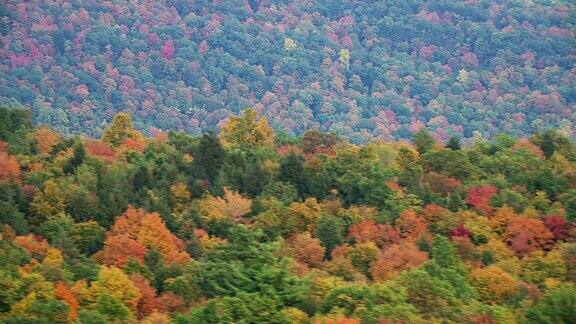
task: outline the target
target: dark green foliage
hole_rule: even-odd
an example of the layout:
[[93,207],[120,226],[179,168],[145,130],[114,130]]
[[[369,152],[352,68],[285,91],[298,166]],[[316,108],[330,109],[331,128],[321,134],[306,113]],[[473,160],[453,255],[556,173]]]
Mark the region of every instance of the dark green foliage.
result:
[[249,230],[243,226],[237,226],[230,232],[228,245],[218,249],[209,255],[199,265],[199,271],[195,274],[197,285],[202,288],[202,292],[206,297],[221,296],[237,296],[241,292],[258,294],[266,298],[272,299],[280,306],[294,306],[303,301],[306,287],[306,282],[290,273],[288,260],[276,258],[274,254],[278,246],[274,244],[260,242],[263,236],[261,232]]
[[291,322],[287,316],[281,312],[281,309],[275,299],[265,297],[257,294],[240,293],[236,296],[216,299],[201,307],[191,310],[189,314],[176,317],[174,323],[178,324],[193,323],[258,323],[289,324]]
[[466,180],[475,177],[477,173],[477,168],[471,161],[467,154],[462,151],[446,150],[432,152],[424,156],[424,168],[428,171],[432,171],[440,173],[462,180]]
[[316,225],[315,236],[319,238],[323,247],[325,248],[326,252],[326,256],[329,258],[332,251],[335,247],[343,242],[345,228],[343,222],[338,218],[328,215],[322,215],[318,220]]
[[346,287],[341,287],[333,289],[325,298],[320,310],[323,313],[328,314],[336,310],[343,312],[345,316],[360,318],[363,322],[372,323],[382,318],[386,318],[391,320],[408,321],[415,318],[417,310],[412,305],[408,304],[407,297],[407,291],[403,288],[393,283],[389,284],[381,284],[369,286],[363,286],[357,285]]
[[73,155],[68,161],[64,168],[64,171],[69,174],[73,173],[84,161],[86,158],[86,150],[84,144],[80,141],[76,141],[73,147]]
[[199,173],[200,177],[207,179],[210,184],[214,184],[219,175],[221,167],[225,158],[225,152],[217,136],[212,132],[208,132],[201,137],[195,157],[195,163]]
[[563,203],[565,207],[567,215],[568,218],[573,221],[576,221],[576,190],[570,190],[562,196],[561,200]]
[[268,171],[264,168],[263,163],[264,156],[260,154],[262,152],[252,151],[233,150],[227,154],[220,176],[218,186],[219,188],[226,186],[231,189],[251,196],[255,196],[262,192],[263,188],[270,182],[271,176]]
[[10,107],[0,106],[0,140],[5,141],[9,141],[16,136],[22,133],[17,132],[20,130],[28,130],[32,128],[32,121],[30,111],[20,108],[14,108]]
[[261,194],[262,197],[273,197],[277,199],[284,204],[288,205],[298,200],[298,192],[295,187],[290,184],[281,181],[277,181],[269,184],[265,187]]
[[75,245],[81,253],[84,253],[88,255],[92,254],[98,251],[102,248],[105,236],[105,229],[95,222],[94,221],[90,222],[79,223],[73,224],[69,231],[69,235],[71,236],[73,240]]
[[539,303],[526,311],[526,323],[559,324],[567,324],[576,322],[576,289],[573,284],[566,284],[559,287],[557,287],[547,292],[540,301]]
[[6,224],[10,225],[15,232],[20,235],[27,233],[29,230],[29,224],[27,219],[25,216],[28,212],[28,204],[29,202],[22,190],[17,184],[12,182],[13,183],[0,183],[0,223]]
[[84,324],[105,324],[109,323],[109,320],[107,316],[103,314],[96,310],[83,309],[80,311],[79,318],[79,323]]
[[460,138],[454,136],[450,138],[445,147],[445,148],[453,150],[460,150],[461,148],[460,142]]
[[293,153],[290,153],[284,158],[280,162],[279,177],[278,175],[279,180],[280,180],[293,185],[297,190],[301,197],[308,195],[308,181],[309,177],[304,166],[304,157]]
[[7,240],[0,240],[0,268],[4,269],[8,269],[16,266],[20,266],[25,264],[31,260],[27,253],[23,249],[18,246]]
[[130,315],[130,310],[123,304],[117,299],[107,294],[102,294],[98,300],[95,310],[99,313],[105,315],[108,320],[115,320],[124,321],[129,319]]
[[553,131],[547,131],[542,135],[541,140],[540,147],[542,151],[547,158],[549,158],[555,153],[556,149],[556,145]]
[[414,135],[413,141],[417,149],[420,154],[424,154],[431,150],[434,146],[435,145],[435,141],[434,139],[426,129],[422,129]]
[[56,299],[49,299],[45,300],[37,300],[29,307],[28,312],[34,317],[54,323],[59,323],[66,322],[69,308],[69,306],[65,303]]

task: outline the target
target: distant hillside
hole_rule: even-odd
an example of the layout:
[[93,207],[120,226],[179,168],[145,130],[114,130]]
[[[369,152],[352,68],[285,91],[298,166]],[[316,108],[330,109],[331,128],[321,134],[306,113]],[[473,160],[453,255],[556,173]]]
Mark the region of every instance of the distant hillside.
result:
[[412,131],[425,127],[440,140],[452,136],[471,137],[475,134],[489,138],[500,132],[523,135],[554,127],[569,136],[576,121],[575,52],[575,6],[569,1],[470,0],[310,1],[187,1],[183,0],[101,1],[38,1],[4,0],[0,6],[0,103],[32,107],[34,123],[47,123],[62,133],[85,133],[98,136],[117,111],[130,111],[139,129],[149,132],[157,128],[196,132],[214,127],[233,114],[250,107],[268,118],[274,127],[295,135],[312,128],[335,132],[355,142],[364,142],[375,137],[387,140],[410,137]]

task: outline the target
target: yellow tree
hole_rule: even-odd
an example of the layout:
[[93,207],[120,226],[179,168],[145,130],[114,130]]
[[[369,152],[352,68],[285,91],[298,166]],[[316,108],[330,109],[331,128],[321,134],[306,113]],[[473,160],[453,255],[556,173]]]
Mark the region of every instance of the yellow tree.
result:
[[92,294],[97,298],[102,295],[106,294],[115,298],[133,311],[135,310],[140,298],[140,292],[127,275],[121,270],[115,267],[111,267],[103,266],[100,271],[97,279],[90,289]]
[[221,128],[220,137],[224,146],[229,147],[237,147],[246,144],[258,147],[265,147],[270,148],[274,146],[274,134],[266,119],[262,117],[258,117],[256,112],[252,109],[248,107],[241,116],[231,117]]
[[49,180],[44,183],[44,187],[42,191],[35,195],[30,207],[34,216],[33,221],[34,225],[38,225],[47,219],[64,212],[65,208],[64,198],[58,185],[53,180]]
[[290,212],[290,217],[288,223],[289,231],[293,233],[298,233],[306,231],[314,232],[314,226],[316,222],[322,214],[322,207],[315,198],[306,198],[303,203],[297,202],[292,203],[289,208]]
[[349,50],[344,48],[345,49],[341,49],[339,53],[339,60],[342,65],[347,69],[349,68],[350,64],[350,55]]
[[190,203],[191,199],[191,195],[187,188],[186,184],[181,182],[177,182],[170,187],[172,206],[172,212],[177,220],[181,221],[184,213],[188,207]]
[[518,281],[513,276],[496,266],[490,266],[485,268],[478,268],[473,270],[470,275],[471,284],[475,287],[481,299],[486,302],[493,304],[499,303],[511,296],[518,290]]
[[251,211],[252,203],[249,198],[245,197],[238,193],[230,190],[228,188],[224,188],[224,197],[207,196],[198,202],[198,207],[200,215],[204,221],[220,220],[228,217],[237,222],[242,221],[242,216]]
[[105,130],[102,139],[105,142],[115,147],[120,146],[125,140],[130,139],[137,139],[142,136],[133,126],[132,119],[129,113],[122,112],[117,114],[114,118],[111,124]]

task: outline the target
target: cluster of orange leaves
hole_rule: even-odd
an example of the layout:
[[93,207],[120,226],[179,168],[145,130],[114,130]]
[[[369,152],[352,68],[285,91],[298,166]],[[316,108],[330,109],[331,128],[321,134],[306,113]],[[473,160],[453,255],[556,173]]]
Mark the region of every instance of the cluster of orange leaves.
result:
[[180,263],[184,263],[190,260],[190,256],[184,251],[185,247],[183,241],[170,232],[158,213],[148,213],[142,209],[137,209],[130,205],[125,213],[117,217],[112,227],[107,235],[104,248],[101,252],[100,256],[105,264],[124,267],[130,258],[142,262],[149,249],[153,249],[159,252],[168,264],[175,262]]
[[19,180],[20,176],[20,166],[16,158],[11,155],[7,151],[7,143],[0,141],[0,181],[15,181]]

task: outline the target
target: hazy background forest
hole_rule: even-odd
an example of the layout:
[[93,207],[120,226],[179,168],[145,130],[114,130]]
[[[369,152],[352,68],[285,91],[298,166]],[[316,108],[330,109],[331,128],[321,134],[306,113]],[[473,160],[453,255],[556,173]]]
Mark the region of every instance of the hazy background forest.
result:
[[515,0],[425,1],[420,0],[358,1],[248,1],[244,0],[222,1],[151,0],[137,1],[31,1],[5,0],[0,6],[1,25],[0,34],[0,102],[32,107],[34,122],[46,124],[65,134],[82,133],[99,136],[104,126],[119,111],[130,111],[138,128],[151,135],[158,129],[194,132],[214,128],[228,117],[250,107],[267,117],[274,128],[292,134],[300,134],[312,128],[334,132],[355,142],[365,142],[373,138],[386,139],[410,138],[411,133],[425,126],[436,138],[447,140],[450,136],[491,138],[499,132],[525,136],[552,127],[567,135],[573,134],[575,118],[574,23],[576,19],[572,1],[554,0],[522,1]]

